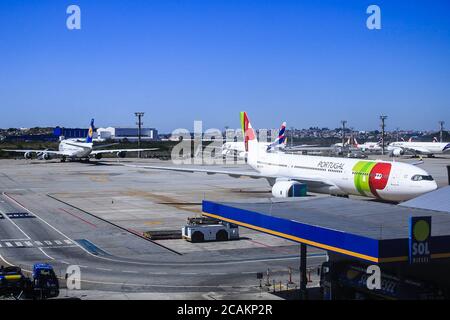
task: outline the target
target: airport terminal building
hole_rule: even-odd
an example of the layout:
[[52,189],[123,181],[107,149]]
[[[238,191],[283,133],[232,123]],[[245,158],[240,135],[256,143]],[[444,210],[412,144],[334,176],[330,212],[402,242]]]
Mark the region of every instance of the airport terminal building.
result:
[[[130,141],[134,141],[138,139],[138,128],[122,127],[105,127],[95,128],[94,139],[106,140],[110,139],[118,141],[126,139]],[[53,135],[56,141],[61,135],[67,139],[78,139],[85,138],[88,133],[88,129],[84,128],[66,128],[56,127],[53,131]],[[141,139],[145,141],[151,141],[158,140],[158,131],[154,128],[141,128]]]
[[[116,127],[108,127],[106,128],[97,128],[98,139],[105,140],[109,139],[116,140],[122,140],[126,139],[131,141],[138,140],[138,128]],[[158,140],[158,131],[154,128],[141,128],[141,139],[144,140],[151,141]]]

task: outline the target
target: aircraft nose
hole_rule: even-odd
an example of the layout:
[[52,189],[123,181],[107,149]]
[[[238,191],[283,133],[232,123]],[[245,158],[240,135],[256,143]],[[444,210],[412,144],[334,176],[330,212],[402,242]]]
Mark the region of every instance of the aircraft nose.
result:
[[426,189],[427,191],[425,192],[430,192],[436,190],[438,187],[436,181],[429,181],[429,182],[426,187]]

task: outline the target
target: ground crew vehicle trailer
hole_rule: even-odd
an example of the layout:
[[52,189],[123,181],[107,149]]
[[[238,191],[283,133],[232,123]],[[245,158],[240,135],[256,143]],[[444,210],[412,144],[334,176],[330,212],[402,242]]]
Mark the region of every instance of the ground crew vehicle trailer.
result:
[[239,235],[238,226],[227,222],[219,222],[215,224],[188,224],[182,228],[182,237],[186,240],[192,242],[217,241],[223,241],[234,240],[239,239]]
[[32,285],[33,292],[32,297],[34,299],[44,299],[57,297],[59,294],[59,282],[53,269],[53,267],[48,264],[35,264],[33,267],[33,271],[32,278],[33,276]]
[[59,283],[55,273],[54,272],[53,267],[47,264],[35,264],[33,267],[32,278],[26,277],[22,272],[21,268],[16,266],[0,267],[0,297],[11,297],[15,299],[45,299],[57,297],[59,294]]
[[30,281],[22,272],[20,267],[13,266],[5,267],[2,266],[0,270],[0,296],[7,297],[12,297],[16,299],[20,298],[24,292],[29,291],[30,285],[31,287]]

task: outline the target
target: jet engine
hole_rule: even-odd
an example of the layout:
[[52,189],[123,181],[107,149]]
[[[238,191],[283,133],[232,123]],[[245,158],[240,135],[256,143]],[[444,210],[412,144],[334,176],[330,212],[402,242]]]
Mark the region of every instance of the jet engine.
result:
[[392,155],[395,156],[400,156],[404,154],[404,150],[400,148],[396,148],[398,149],[394,149],[392,152]]
[[126,156],[126,151],[120,151],[116,153],[116,156],[119,158],[125,158]]
[[24,153],[24,158],[27,159],[31,159],[32,157],[32,153],[31,152],[28,152]]
[[286,180],[282,180],[284,181],[278,181],[273,185],[272,189],[272,193],[273,197],[278,198],[298,197],[306,195],[306,184],[301,183],[296,181]]
[[96,155],[95,153],[95,159],[100,160],[102,158],[102,154],[101,153],[97,153]]
[[43,153],[42,155],[42,159],[47,160],[53,159],[52,158],[51,154],[47,153]]

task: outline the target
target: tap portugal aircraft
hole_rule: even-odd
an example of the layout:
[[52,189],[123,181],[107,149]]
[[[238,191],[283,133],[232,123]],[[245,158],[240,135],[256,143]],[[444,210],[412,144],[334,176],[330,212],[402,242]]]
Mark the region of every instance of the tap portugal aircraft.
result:
[[101,159],[103,154],[108,153],[116,154],[117,157],[124,158],[127,152],[131,152],[150,151],[157,150],[157,148],[145,149],[95,149],[92,142],[94,130],[94,119],[92,119],[85,142],[77,139],[65,139],[60,141],[58,151],[54,151],[46,149],[44,150],[24,150],[20,149],[16,150],[3,149],[3,151],[21,153],[23,153],[25,159],[31,159],[34,153],[38,159],[45,160],[49,160],[58,157],[63,162],[65,162],[67,158],[73,160],[88,159],[93,156],[96,159]]
[[246,172],[223,170],[217,170],[206,168],[125,165],[125,166],[149,169],[177,171],[184,172],[203,172],[209,174],[224,174],[236,178],[241,177],[262,178],[267,179],[271,186],[273,196],[280,198],[291,197],[295,195],[295,187],[304,182],[310,191],[314,192],[345,196],[352,195],[357,195],[395,202],[405,201],[427,192],[437,189],[437,185],[433,178],[425,171],[411,164],[376,160],[364,160],[330,157],[308,156],[267,151],[267,145],[259,144],[257,138],[246,113],[242,111],[241,119],[245,139],[244,143],[247,154],[247,162],[256,172]]

